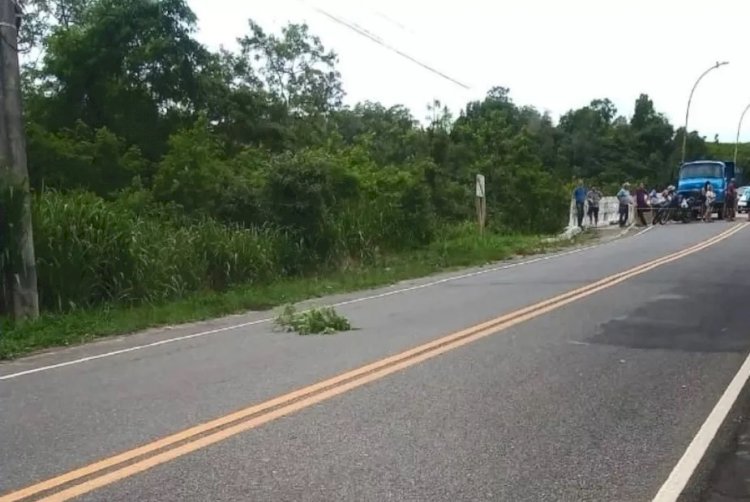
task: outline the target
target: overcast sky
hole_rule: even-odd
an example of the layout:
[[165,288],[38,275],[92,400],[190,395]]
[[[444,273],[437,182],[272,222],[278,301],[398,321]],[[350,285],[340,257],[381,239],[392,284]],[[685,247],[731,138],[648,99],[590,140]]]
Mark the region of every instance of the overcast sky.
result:
[[[454,0],[450,1],[360,0],[188,0],[199,18],[199,39],[210,47],[235,48],[236,38],[247,32],[247,19],[251,17],[268,31],[276,31],[289,22],[304,22],[337,54],[348,104],[368,99],[388,105],[405,104],[419,120],[427,116],[426,104],[437,98],[457,113],[468,100],[481,99],[489,88],[498,84],[509,88],[516,104],[529,104],[558,116],[569,109],[586,105],[594,98],[610,97],[622,114],[631,115],[634,101],[642,91],[650,95],[658,110],[666,114],[675,125],[683,125],[688,94],[697,76],[719,59],[730,64],[708,74],[697,88],[691,108],[690,129],[697,129],[710,140],[718,133],[722,141],[734,141],[740,114],[750,100],[750,0]],[[434,74],[320,14],[314,7],[355,23],[401,51],[469,86],[467,90]],[[750,111],[740,139],[750,142]]]

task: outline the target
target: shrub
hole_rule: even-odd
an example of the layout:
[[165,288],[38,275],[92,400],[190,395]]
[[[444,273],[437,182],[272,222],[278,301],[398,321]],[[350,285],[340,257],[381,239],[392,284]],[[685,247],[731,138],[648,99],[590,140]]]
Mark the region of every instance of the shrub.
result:
[[93,129],[81,122],[77,122],[74,128],[52,133],[32,122],[27,127],[29,162],[32,186],[39,191],[44,187],[67,190],[74,189],[86,189],[103,196],[107,196],[128,185],[133,177],[148,172],[149,165],[136,146],[127,146],[126,142],[106,128]]
[[159,164],[154,179],[153,191],[157,201],[177,203],[187,213],[192,215],[215,216],[222,210],[224,195],[238,183],[233,171],[223,157],[217,138],[209,134],[207,120],[201,119],[191,128],[179,132],[170,137],[168,152]]
[[336,219],[344,209],[349,201],[355,200],[359,190],[358,178],[345,166],[340,157],[323,151],[305,150],[296,154],[279,155],[272,160],[264,190],[264,200],[267,204],[270,218],[280,226],[288,230],[299,251],[284,257],[285,266],[291,271],[301,272],[326,263],[335,258],[339,250],[336,246]]
[[[362,199],[345,214],[342,220],[344,227],[341,233],[351,246],[355,243],[371,248],[375,246],[390,251],[396,251],[415,247],[429,243],[433,239],[437,221],[429,189],[423,180],[423,174],[419,168],[405,169],[392,167],[373,170],[362,175],[364,187],[366,191]],[[352,241],[352,235],[357,237]]]

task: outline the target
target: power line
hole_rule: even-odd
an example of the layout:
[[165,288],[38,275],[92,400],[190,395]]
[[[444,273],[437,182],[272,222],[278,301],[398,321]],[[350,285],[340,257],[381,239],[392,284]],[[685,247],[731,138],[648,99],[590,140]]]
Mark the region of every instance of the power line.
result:
[[332,20],[348,28],[393,52],[431,72],[465,89],[470,89],[469,86],[428,65],[403,52],[387,43],[379,37],[360,27],[354,23],[350,23],[333,15],[326,11],[312,5],[313,9]]
[[413,30],[398,21],[379,11],[375,11],[375,15],[385,20],[403,31],[408,32],[414,35],[415,34]]
[[316,6],[310,5],[312,9],[333,21],[346,27],[360,35],[365,37],[374,42],[406,59],[437,75],[465,89],[471,89],[469,86],[422,62],[392,46],[377,36],[365,29],[359,26],[355,23],[351,23],[336,16]]

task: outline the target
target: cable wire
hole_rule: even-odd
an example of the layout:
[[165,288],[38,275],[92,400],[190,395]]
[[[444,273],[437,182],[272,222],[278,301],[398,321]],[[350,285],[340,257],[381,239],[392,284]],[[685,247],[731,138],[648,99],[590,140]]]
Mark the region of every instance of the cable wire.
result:
[[391,24],[397,27],[403,31],[407,32],[413,35],[415,35],[414,31],[400,22],[379,11],[375,11],[375,15],[385,20]]
[[367,30],[359,26],[355,23],[347,21],[332,14],[321,8],[308,4],[313,10],[335,22],[346,27],[360,35],[365,37],[374,42],[406,59],[435,74],[465,89],[470,89],[470,86],[467,85],[428,65],[403,52],[387,43],[379,37],[373,34]]

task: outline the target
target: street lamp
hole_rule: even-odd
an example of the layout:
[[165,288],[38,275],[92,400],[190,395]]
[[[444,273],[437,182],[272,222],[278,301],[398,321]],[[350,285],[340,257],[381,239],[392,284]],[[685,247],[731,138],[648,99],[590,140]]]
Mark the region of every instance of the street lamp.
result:
[[743,111],[740,117],[737,130],[736,141],[734,152],[733,160],[736,167],[738,153],[738,149],[741,129],[743,121],[745,115],[750,109],[750,104],[748,104]]
[[690,107],[692,100],[693,95],[697,86],[702,79],[707,74],[711,71],[716,69],[729,63],[725,61],[723,62],[717,62],[712,66],[702,73],[695,83],[691,91],[688,102],[686,112],[685,124],[683,137],[682,152],[682,163],[685,163],[687,141],[688,131],[688,123]]

